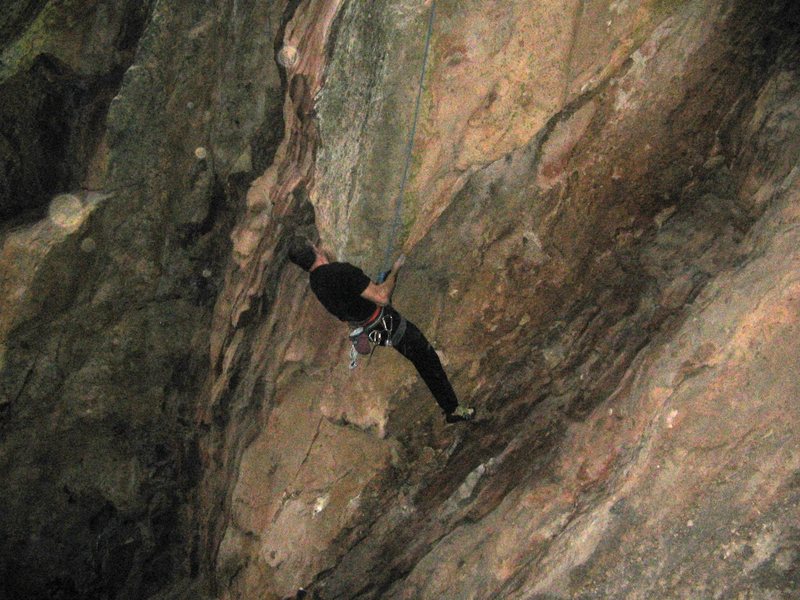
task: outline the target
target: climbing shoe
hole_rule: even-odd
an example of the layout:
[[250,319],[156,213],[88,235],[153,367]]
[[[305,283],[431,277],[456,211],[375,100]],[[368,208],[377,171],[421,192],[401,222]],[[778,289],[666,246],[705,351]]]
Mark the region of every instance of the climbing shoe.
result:
[[475,409],[461,405],[458,405],[454,411],[445,415],[446,421],[448,423],[453,423],[463,421],[469,421],[473,419],[475,414]]

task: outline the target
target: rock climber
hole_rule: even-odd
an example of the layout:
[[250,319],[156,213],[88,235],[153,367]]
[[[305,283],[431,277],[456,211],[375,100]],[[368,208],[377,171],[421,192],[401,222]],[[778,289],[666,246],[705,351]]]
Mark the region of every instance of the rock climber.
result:
[[412,363],[440,406],[448,423],[473,420],[475,410],[460,404],[443,368],[436,352],[420,330],[391,306],[392,294],[396,285],[398,273],[406,259],[401,253],[382,283],[375,283],[359,268],[347,262],[335,262],[331,256],[303,237],[295,236],[290,242],[288,254],[290,261],[309,272],[310,287],[323,306],[338,319],[349,323],[357,330],[350,336],[355,345],[368,339],[372,344],[393,347]]

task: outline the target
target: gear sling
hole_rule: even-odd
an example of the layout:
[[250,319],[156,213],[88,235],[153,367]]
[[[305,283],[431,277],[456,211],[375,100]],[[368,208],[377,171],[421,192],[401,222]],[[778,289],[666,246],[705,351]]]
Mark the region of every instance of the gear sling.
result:
[[[395,311],[386,311],[387,307],[377,306],[375,312],[365,321],[361,323],[351,323],[355,328],[349,333],[349,339],[351,343],[350,358],[350,368],[354,369],[357,365],[358,354],[371,356],[378,345],[390,347],[395,346],[399,343],[405,334],[407,322],[405,318]],[[400,320],[395,327],[396,316]]]

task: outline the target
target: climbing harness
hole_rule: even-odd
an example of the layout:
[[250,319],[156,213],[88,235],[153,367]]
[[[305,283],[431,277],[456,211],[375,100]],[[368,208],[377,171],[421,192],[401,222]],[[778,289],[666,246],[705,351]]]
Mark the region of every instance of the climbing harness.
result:
[[[350,369],[354,369],[357,365],[358,355],[368,355],[370,359],[376,347],[381,346],[391,347],[399,344],[405,334],[407,323],[406,319],[397,313],[394,315],[388,312],[385,307],[379,306],[370,318],[365,322],[359,325],[349,333],[349,338],[351,343],[350,358]],[[400,318],[395,329],[395,315]]]
[[391,261],[395,242],[402,214],[403,196],[409,173],[415,137],[421,106],[421,101],[434,24],[435,18],[436,0],[432,0],[431,6],[422,63],[412,127],[407,144],[405,160],[399,192],[395,204],[395,212],[390,235],[384,259],[382,271],[387,272],[391,269]]

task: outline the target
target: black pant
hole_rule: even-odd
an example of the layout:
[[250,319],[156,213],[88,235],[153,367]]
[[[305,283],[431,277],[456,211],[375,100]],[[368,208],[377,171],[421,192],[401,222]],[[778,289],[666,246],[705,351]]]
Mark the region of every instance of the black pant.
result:
[[[406,329],[404,335],[394,347],[399,352],[412,363],[442,409],[447,414],[452,413],[458,405],[458,400],[443,368],[439,358],[432,346],[419,329],[411,321],[406,321]],[[395,309],[389,306],[387,310],[392,319],[393,334],[399,326],[401,318]]]

